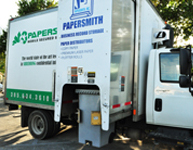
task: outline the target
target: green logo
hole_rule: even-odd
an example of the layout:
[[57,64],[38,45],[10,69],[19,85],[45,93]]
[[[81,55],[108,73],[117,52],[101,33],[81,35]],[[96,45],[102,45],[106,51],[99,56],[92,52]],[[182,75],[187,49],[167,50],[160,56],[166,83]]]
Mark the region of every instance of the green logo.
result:
[[52,28],[54,29],[48,29],[40,30],[36,32],[31,32],[27,33],[27,31],[19,32],[18,33],[14,38],[13,42],[12,43],[13,46],[18,43],[23,42],[21,43],[26,44],[27,42],[27,40],[37,38],[41,36],[44,37],[52,35],[56,35],[57,33],[57,28]]

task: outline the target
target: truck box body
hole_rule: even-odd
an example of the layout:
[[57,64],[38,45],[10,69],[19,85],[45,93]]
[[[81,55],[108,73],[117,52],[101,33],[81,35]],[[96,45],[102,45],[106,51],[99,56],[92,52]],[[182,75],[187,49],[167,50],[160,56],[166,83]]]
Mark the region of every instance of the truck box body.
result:
[[17,18],[10,22],[9,33],[7,68],[6,99],[6,103],[23,105],[54,110],[55,117],[55,121],[60,121],[61,115],[68,115],[76,111],[77,105],[64,105],[65,101],[69,101],[73,96],[69,100],[66,92],[64,94],[64,88],[70,86],[74,86],[74,89],[78,89],[82,86],[93,87],[98,88],[100,92],[100,108],[102,119],[102,130],[108,130],[110,123],[134,114],[133,118],[134,122],[140,120],[144,114],[145,102],[145,96],[146,74],[148,58],[149,53],[152,48],[152,36],[147,36],[152,34],[154,28],[162,28],[164,24],[161,18],[149,1],[143,0],[134,2],[126,0],[119,1],[115,0],[101,1],[103,0],[89,0],[87,4],[82,1],[78,5],[78,1],[65,0],[59,2],[59,8],[52,9]]
[[58,19],[58,32],[59,42],[57,50],[57,64],[56,93],[55,118],[58,122],[60,119],[61,105],[64,87],[72,85],[76,88],[80,85],[88,85],[86,86],[96,85],[100,91],[100,102],[102,118],[102,129],[108,130],[109,123],[123,118],[132,114],[133,108],[135,111],[134,121],[138,121],[144,113],[145,103],[145,98],[146,74],[148,58],[149,53],[152,48],[152,36],[153,28],[164,28],[164,22],[155,10],[155,9],[149,1],[141,0],[136,2],[136,13],[135,10],[135,4],[133,1],[125,0],[112,0],[105,1],[99,0],[95,1],[91,0],[86,3],[82,0],[80,4],[76,1],[67,0],[59,2]]
[[6,92],[6,103],[9,103],[48,109],[54,109],[54,102],[52,101],[53,75],[54,71],[56,68],[56,55],[57,33],[57,8],[56,8],[40,12],[22,17],[16,18],[10,22],[9,29],[9,33],[7,57]]

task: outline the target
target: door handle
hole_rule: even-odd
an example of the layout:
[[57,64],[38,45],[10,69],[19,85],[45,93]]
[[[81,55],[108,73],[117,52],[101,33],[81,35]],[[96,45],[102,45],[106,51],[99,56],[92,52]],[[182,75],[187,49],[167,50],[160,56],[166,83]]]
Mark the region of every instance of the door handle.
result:
[[156,99],[155,102],[155,111],[161,112],[162,110],[162,99]]

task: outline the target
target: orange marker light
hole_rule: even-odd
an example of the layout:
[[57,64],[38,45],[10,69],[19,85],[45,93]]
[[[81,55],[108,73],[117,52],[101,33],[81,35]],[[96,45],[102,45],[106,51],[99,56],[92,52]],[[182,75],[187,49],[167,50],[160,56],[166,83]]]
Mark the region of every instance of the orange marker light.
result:
[[136,109],[133,110],[133,115],[136,115]]

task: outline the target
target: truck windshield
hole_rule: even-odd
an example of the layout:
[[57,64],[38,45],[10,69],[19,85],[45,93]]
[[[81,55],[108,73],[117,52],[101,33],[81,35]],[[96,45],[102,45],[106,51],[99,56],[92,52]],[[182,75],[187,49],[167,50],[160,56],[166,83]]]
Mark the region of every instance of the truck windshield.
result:
[[179,66],[179,53],[163,53],[161,54],[160,55],[160,78],[162,82],[178,82],[179,80],[180,73]]

